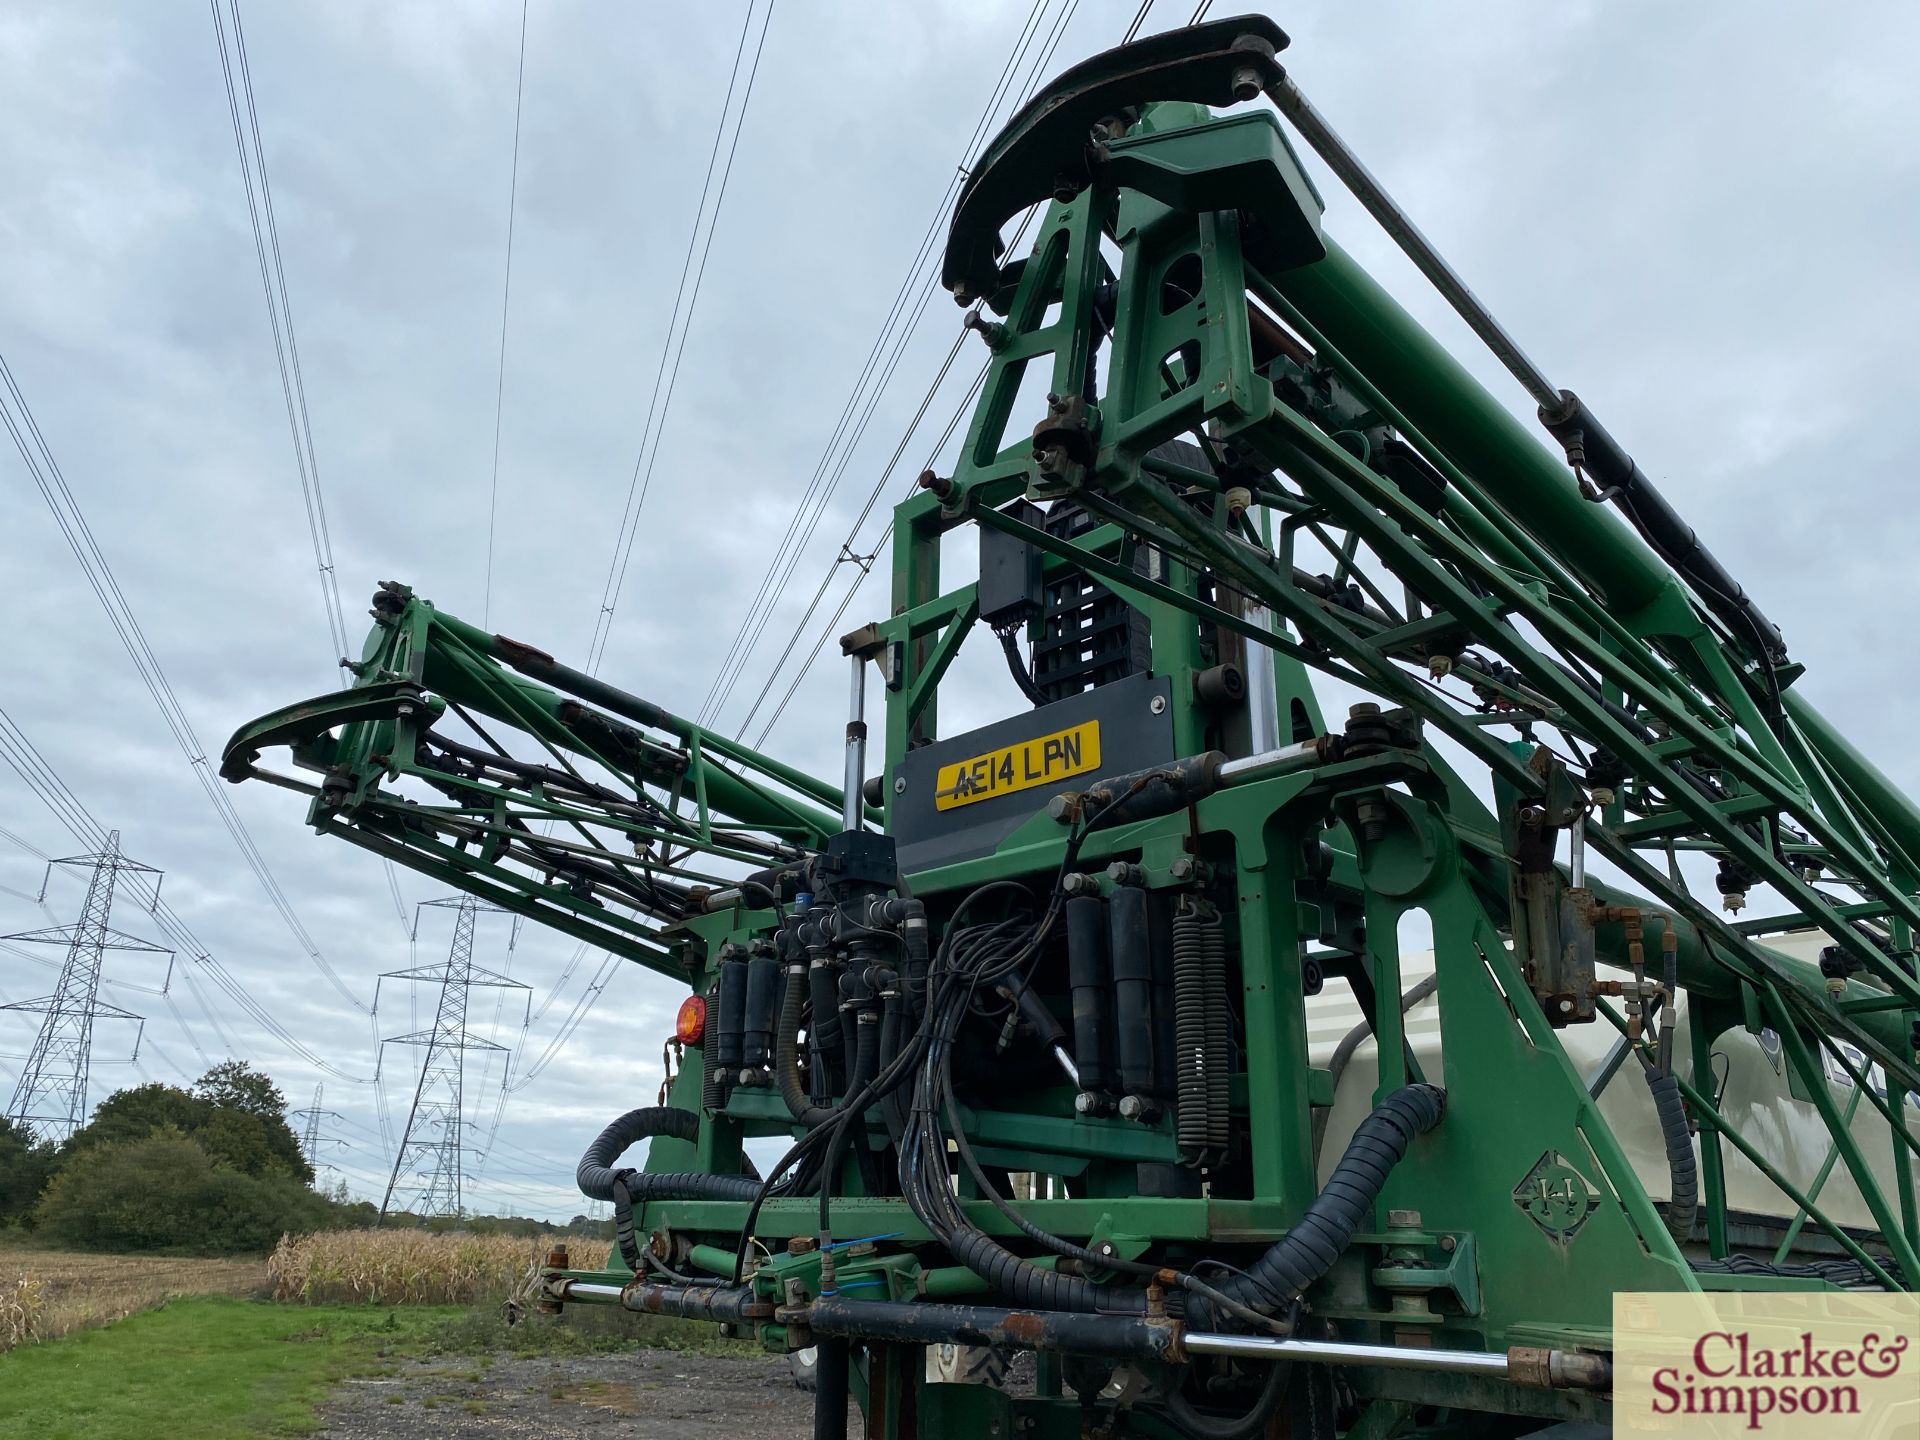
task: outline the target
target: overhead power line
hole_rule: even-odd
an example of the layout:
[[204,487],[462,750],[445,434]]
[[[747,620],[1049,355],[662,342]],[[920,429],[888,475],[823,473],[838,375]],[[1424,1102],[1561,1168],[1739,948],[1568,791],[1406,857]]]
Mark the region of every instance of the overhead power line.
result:
[[[177,970],[224,1046],[234,1050],[214,1011],[199,990],[196,973],[213,985],[255,1024],[301,1058],[330,1075],[354,1084],[370,1083],[366,1078],[344,1071],[296,1037],[268,1011],[201,942],[143,874],[130,875],[127,887],[145,903],[176,951],[187,956],[192,963]],[[0,760],[8,764],[76,839],[91,849],[102,846],[110,832],[95,819],[5,711],[0,707]],[[208,1058],[163,987],[167,1005],[203,1062]]]
[[287,416],[329,631],[332,665],[348,655],[350,642],[339,592],[321,482],[295,332],[238,0],[227,0],[234,34],[231,52],[219,0],[210,0],[233,132],[259,270],[273,338]]
[[[588,654],[587,672],[595,674],[604,655],[668,415],[683,354],[731,172],[744,127],[775,1],[769,0],[746,75],[745,88],[716,192],[712,185],[753,18],[754,3],[750,0],[714,139],[647,412],[640,447],[629,486]],[[701,244],[701,221],[710,191],[716,196]]]
[[505,260],[501,313],[495,423],[489,497],[485,580],[483,594],[483,628],[489,624],[495,539],[499,469],[515,220],[517,205],[517,178],[524,86],[528,8],[527,0],[523,0],[520,32]]
[[[813,662],[818,657],[870,571],[871,557],[876,558],[891,536],[891,521],[871,548],[858,546],[859,534],[957,358],[967,333],[963,329],[954,341],[896,447],[880,471],[867,498],[780,655],[771,668],[746,717],[735,730],[736,739],[745,734],[773,690],[788,659],[793,655],[840,567],[849,557],[860,560],[852,585],[808,653],[768,721],[761,728],[754,744],[763,745]],[[1078,3],[1074,0],[1056,18],[1048,40],[1027,71],[1020,93],[1029,99],[1036,92],[1045,67],[1051,60]],[[926,462],[930,466],[959,425],[987,370],[984,363]],[[1154,2],[1143,0],[1121,40],[1125,44],[1136,37]],[[1007,248],[1015,250],[1038,212],[1035,206],[1027,211]],[[930,294],[938,281],[936,273],[926,280]]]
[[147,640],[56,461],[4,356],[0,353],[0,419],[12,437],[22,459],[160,714],[210,804],[281,918],[310,961],[349,1004],[364,1012],[369,1009],[345,984],[309,934],[219,780],[159,660]]
[[[784,534],[721,661],[698,715],[702,724],[716,723],[777,607],[850,462],[937,288],[937,262],[943,225],[967,175],[966,168],[1012,90],[1019,66],[1046,27],[1043,18],[1048,0],[1035,0],[937,203],[913,257]],[[1063,0],[1041,53],[1048,56],[1079,0]]]

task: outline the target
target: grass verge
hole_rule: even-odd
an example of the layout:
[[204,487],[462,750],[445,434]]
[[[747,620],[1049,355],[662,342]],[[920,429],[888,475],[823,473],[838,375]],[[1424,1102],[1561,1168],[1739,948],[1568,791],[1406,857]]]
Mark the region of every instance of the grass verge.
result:
[[[306,1434],[319,1427],[314,1408],[345,1378],[388,1374],[410,1358],[459,1360],[483,1368],[497,1355],[595,1355],[654,1348],[696,1355],[747,1356],[765,1353],[754,1343],[726,1339],[714,1325],[577,1305],[557,1319],[534,1314],[508,1327],[498,1307],[310,1305],[203,1296],[172,1300],[103,1328],[83,1331],[0,1355],[0,1436],[32,1436],[36,1440],[89,1440],[108,1435],[138,1435],[143,1440],[234,1440]],[[450,1395],[434,1404],[467,1405]]]
[[406,1356],[431,1347],[431,1336],[462,1316],[447,1307],[285,1306],[221,1297],[177,1299],[104,1328],[82,1332],[0,1356],[0,1435],[34,1436],[34,1440],[91,1440],[104,1435],[138,1435],[144,1440],[238,1440],[309,1433],[317,1427],[313,1407],[335,1383],[351,1375],[379,1373]]

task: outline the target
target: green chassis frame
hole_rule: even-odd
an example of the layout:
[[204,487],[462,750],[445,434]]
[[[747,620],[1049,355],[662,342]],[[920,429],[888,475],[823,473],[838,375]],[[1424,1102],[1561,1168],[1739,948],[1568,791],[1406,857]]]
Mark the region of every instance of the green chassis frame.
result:
[[[1186,887],[1200,861],[1233,885],[1247,1072],[1233,1081],[1254,1180],[1248,1198],[1156,1199],[1133,1194],[1132,1165],[1177,1158],[1170,1124],[1074,1117],[1066,1089],[963,1117],[986,1163],[1065,1178],[1074,1195],[1022,1206],[1055,1234],[1110,1240],[1122,1254],[1242,1251],[1281,1235],[1315,1193],[1310,1117],[1332,1089],[1308,1056],[1302,970],[1310,955],[1351,955],[1379,1042],[1382,1093],[1405,1082],[1396,928],[1409,908],[1431,918],[1449,1114],[1394,1173],[1381,1206],[1397,1223],[1361,1238],[1310,1298],[1347,1338],[1451,1346],[1607,1346],[1615,1290],[1747,1287],[1749,1279],[1690,1270],[1535,1000],[1511,936],[1509,811],[1542,798],[1542,771],[1529,763],[1540,731],[1612,752],[1628,776],[1585,822],[1586,844],[1641,893],[1594,882],[1598,904],[1643,906],[1676,932],[1693,1070],[1682,1085],[1700,1132],[1706,1247],[1728,1255],[1727,1147],[1776,1184],[1807,1221],[1891,1286],[1919,1278],[1913,1042],[1920,812],[1790,688],[1799,669],[1747,654],[1690,599],[1679,579],[1318,228],[1318,203],[1271,114],[1215,117],[1195,103],[1221,80],[1190,81],[1153,41],[1078,66],[1011,124],[972,173],[949,244],[949,281],[993,306],[984,387],[954,473],[896,509],[891,612],[854,645],[882,657],[885,774],[936,732],[939,686],[979,612],[974,586],[941,590],[940,538],[961,525],[996,526],[1044,550],[1049,575],[1078,570],[1107,584],[1150,620],[1153,673],[1171,677],[1177,753],[1216,748],[1218,720],[1190,696],[1199,671],[1267,645],[1295,741],[1326,732],[1308,675],[1319,671],[1407,710],[1448,745],[1305,768],[1215,793],[1181,813],[1093,835],[1082,868],[1137,860],[1151,886]],[[713,897],[743,865],[818,845],[839,827],[840,791],[390,587],[352,689],[263,718],[234,737],[224,771],[305,789],[314,826],[703,989],[719,945],[767,934],[773,914]],[[1826,1174],[1842,1163],[1877,1223],[1870,1237],[1836,1224],[1713,1105],[1709,1047],[1727,1029],[1777,1030],[1796,1084],[1830,1127]],[[1030,1402],[969,1386],[925,1387],[902,1347],[874,1346],[860,1384],[885,1434],[983,1434],[988,1417],[1079,1434],[1050,1361]],[[453,781],[406,758],[450,706],[534,737],[562,769],[584,758],[654,803],[639,815],[560,786]],[[979,1293],[978,1279],[914,1252],[928,1240],[899,1200],[862,1198],[850,1172],[835,1231],[888,1238],[841,1259],[838,1284],[896,1298]],[[1413,1403],[1546,1416],[1604,1415],[1603,1401],[1492,1381],[1360,1368],[1346,1375],[1367,1409],[1357,1433],[1402,1434]],[[1045,210],[1028,259],[982,272],[983,237],[1073,169],[1057,128],[1115,92],[1154,104]],[[932,911],[988,879],[1045,877],[1059,865],[1063,828],[1039,812],[991,855],[911,878]],[[693,1142],[655,1141],[649,1168],[731,1170],[745,1135],[795,1133],[775,1095],[738,1090]],[[618,874],[692,885],[691,901],[650,908],[513,850],[536,820]],[[1674,857],[1687,849],[1736,860],[1787,910],[1734,924],[1690,894]],[[656,1201],[641,1227],[696,1237],[695,1263],[729,1272],[741,1205]],[[1578,1233],[1549,1234],[1516,1203],[1516,1188],[1542,1163],[1573,1169],[1596,1199]],[[1037,440],[1014,426],[1022,381],[1044,365],[1055,396],[1081,396],[1096,352],[1106,360],[1099,400]],[[1855,968],[1839,990],[1761,938],[1816,926]],[[1374,463],[1390,433],[1446,480],[1439,503],[1424,506]],[[1023,522],[1007,502],[1068,496],[1105,523],[1069,540]],[[1255,461],[1233,479],[1151,458],[1164,441],[1184,436]],[[1850,1123],[1863,1096],[1886,1122],[1897,1182],[1878,1185]],[[755,1280],[772,1299],[818,1283],[818,1256],[770,1256]],[[756,1230],[767,1241],[814,1232],[813,1200],[770,1201]],[[317,788],[259,769],[257,751],[281,742],[327,779]],[[1259,21],[1219,21],[1186,33],[1184,52],[1218,54]],[[676,1104],[700,1106],[701,1055],[690,1049],[672,1087]],[[1294,558],[1315,546],[1337,559],[1331,586],[1311,583]],[[1822,1071],[1823,1051],[1859,1082],[1843,1114]],[[400,780],[434,780],[454,798],[431,806],[398,795]],[[1459,776],[1463,759],[1492,777],[1493,808]],[[1620,928],[1601,925],[1599,959],[1625,965]],[[971,1203],[977,1224],[1011,1234],[990,1206]],[[1328,600],[1351,583],[1364,587],[1364,608]],[[1270,343],[1281,326],[1312,359]],[[1652,744],[1624,716],[1659,726]]]

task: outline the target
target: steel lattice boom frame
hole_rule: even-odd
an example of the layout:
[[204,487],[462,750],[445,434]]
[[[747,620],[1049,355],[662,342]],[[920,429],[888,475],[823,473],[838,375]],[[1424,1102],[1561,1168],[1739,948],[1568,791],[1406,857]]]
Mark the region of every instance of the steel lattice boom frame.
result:
[[[1920,1284],[1920,811],[1805,701],[1782,635],[1574,395],[1554,389],[1351,156],[1275,59],[1287,37],[1259,17],[1214,21],[1100,55],[1060,75],[968,171],[947,244],[943,277],[990,353],[980,401],[953,469],[897,507],[889,613],[842,642],[854,659],[848,790],[861,779],[870,662],[886,684],[878,808],[389,587],[348,695],[296,706],[241,729],[223,772],[306,788],[321,833],[334,833],[686,980],[720,1036],[688,1049],[630,1210],[653,1244],[600,1272],[558,1270],[553,1297],[752,1323],[771,1345],[814,1334],[865,1340],[869,1432],[1078,1434],[1084,1407],[1063,1397],[1059,1367],[1031,1401],[922,1384],[916,1346],[936,1337],[1066,1351],[1104,1423],[1166,1434],[1185,1375],[1169,1357],[1289,1358],[1295,1434],[1331,1435],[1332,1365],[1369,1433],[1395,1434],[1417,1407],[1603,1421],[1614,1292]],[[1319,1142],[1340,1087],[1309,1041],[1308,1003],[1326,984],[1352,996],[1377,1055],[1374,1114],[1444,1083],[1446,1115],[1405,1145],[1335,1260],[1298,1282],[1306,1308],[1284,1342],[1223,1309],[1168,1311],[1126,1265],[1192,1290],[1265,1261],[1324,1203]],[[1544,444],[1388,296],[1322,229],[1319,197],[1280,122],[1284,114],[1542,404]],[[1097,1081],[1120,972],[1100,969],[1125,914],[1173,916],[1185,992],[1174,1093]],[[1124,678],[1044,693],[1013,638],[1061,649],[1059,607],[1098,589],[1140,641]],[[937,702],[963,643],[986,620],[1037,708],[966,736],[942,736]],[[1793,1107],[1827,1152],[1808,1156],[1747,1122],[1713,1069],[1726,1047],[1775,1042]],[[1659,1176],[1630,1156],[1602,1100],[1620,1062],[1632,1059],[1679,1114]],[[745,1137],[798,1137],[789,1185],[748,1205],[724,1181]],[[772,1065],[738,988],[778,956],[783,1026],[805,1013],[805,1092],[788,1065],[803,1048],[792,1024]],[[1782,1196],[1779,1248],[1755,1261],[1735,1183]],[[520,730],[553,762],[446,741],[447,716]],[[963,527],[982,534],[982,580],[944,586],[942,546]],[[1616,1027],[1621,1043],[1590,1078],[1568,1039],[1589,1022]],[[1101,735],[1136,766],[1094,759],[1059,773],[1041,752]],[[1402,925],[1417,911],[1434,937],[1431,980],[1408,975]],[[1431,995],[1440,1044],[1422,1060],[1402,1010]],[[1032,204],[1045,206],[1030,254],[1009,257],[1004,224]],[[1080,1298],[1008,1312],[938,1299],[1004,1293]],[[261,769],[272,743],[325,777],[317,787]],[[1032,1199],[993,1199],[992,1174],[1033,1175]],[[1136,1365],[1122,1401],[1102,1393],[1119,1355]],[[934,944],[930,975],[913,978],[917,923]],[[912,1097],[890,1110],[885,1089],[914,1061]],[[1225,1392],[1245,1394],[1247,1373],[1204,1361]],[[532,834],[535,820],[573,826],[564,845]],[[399,793],[424,782],[455,803],[422,804]]]

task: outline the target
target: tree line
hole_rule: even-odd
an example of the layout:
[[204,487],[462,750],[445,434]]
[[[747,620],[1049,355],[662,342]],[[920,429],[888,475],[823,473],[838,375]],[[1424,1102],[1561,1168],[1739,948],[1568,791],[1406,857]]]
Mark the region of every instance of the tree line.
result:
[[[97,1106],[88,1122],[60,1144],[37,1142],[26,1127],[0,1117],[0,1230],[31,1231],[37,1240],[85,1249],[223,1254],[265,1252],[285,1233],[368,1226],[378,1222],[377,1206],[348,1196],[344,1184],[323,1192],[287,1119],[286,1099],[270,1078],[235,1059],[216,1064],[188,1088],[153,1082],[116,1091]],[[532,1233],[561,1228],[533,1219],[478,1217],[422,1222],[410,1215],[389,1214],[384,1223]]]

